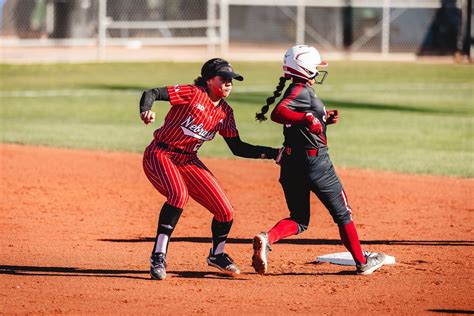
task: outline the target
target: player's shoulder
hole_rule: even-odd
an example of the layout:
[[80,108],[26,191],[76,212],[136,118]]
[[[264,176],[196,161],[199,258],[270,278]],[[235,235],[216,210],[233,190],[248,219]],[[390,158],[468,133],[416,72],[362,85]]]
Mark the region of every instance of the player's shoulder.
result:
[[298,93],[298,94],[303,92],[303,93],[307,91],[307,85],[303,83],[291,83],[288,87],[287,92],[290,92],[294,94],[294,93]]
[[170,90],[174,92],[175,93],[181,93],[179,94],[186,93],[195,93],[197,88],[195,85],[187,84],[175,84],[177,85],[168,86],[168,90]]
[[310,100],[312,94],[311,87],[303,83],[292,83],[288,88],[285,94],[292,97],[292,99],[297,100],[303,101],[306,100]]

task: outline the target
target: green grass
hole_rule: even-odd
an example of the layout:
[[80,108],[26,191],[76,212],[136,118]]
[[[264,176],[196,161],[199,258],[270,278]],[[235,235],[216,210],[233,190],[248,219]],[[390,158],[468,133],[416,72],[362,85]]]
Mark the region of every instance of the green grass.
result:
[[[331,156],[336,166],[387,170],[412,173],[474,177],[473,123],[474,111],[474,67],[466,65],[397,63],[391,62],[340,62],[330,63],[328,78],[322,86],[315,86],[317,94],[329,108],[339,108],[342,120],[336,125],[330,126],[328,132]],[[143,89],[180,83],[191,83],[200,70],[200,63],[116,63],[98,64],[87,64],[19,65],[0,65],[0,129],[2,142],[62,147],[141,152],[152,137],[153,130],[160,125],[169,105],[163,102],[154,105],[159,120],[152,126],[144,126],[138,118],[138,103]],[[259,123],[254,120],[254,116],[274,89],[281,72],[279,63],[234,63],[235,68],[245,77],[245,81],[236,83],[229,100],[234,109],[241,138],[250,143],[280,146],[282,142],[282,127],[270,121]],[[206,143],[200,152],[202,156],[231,157],[230,152],[220,136],[213,141]],[[47,96],[47,92],[55,92],[63,95]],[[29,91],[36,96],[24,96]]]

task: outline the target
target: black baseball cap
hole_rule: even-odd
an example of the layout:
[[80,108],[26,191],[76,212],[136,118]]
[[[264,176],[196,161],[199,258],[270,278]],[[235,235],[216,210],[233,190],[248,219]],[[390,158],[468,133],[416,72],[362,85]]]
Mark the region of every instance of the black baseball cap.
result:
[[201,71],[201,75],[205,81],[206,80],[215,76],[220,76],[226,79],[234,79],[242,82],[244,78],[239,74],[235,73],[234,70],[229,62],[223,59],[219,58],[215,58],[207,61],[202,67]]

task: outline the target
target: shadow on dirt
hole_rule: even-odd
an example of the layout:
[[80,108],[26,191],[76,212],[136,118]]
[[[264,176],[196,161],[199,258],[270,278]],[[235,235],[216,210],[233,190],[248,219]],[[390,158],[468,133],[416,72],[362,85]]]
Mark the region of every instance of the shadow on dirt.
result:
[[225,275],[218,272],[202,271],[167,271],[168,276],[169,274],[174,275],[174,277],[184,278],[195,279],[193,278],[202,279],[204,278],[209,279],[224,279],[233,281],[237,281],[250,280],[248,279],[243,277],[243,274],[240,275],[235,277]]
[[474,314],[474,310],[465,310],[447,309],[430,309],[427,311],[432,312],[447,314]]
[[[78,277],[96,277],[119,278],[145,280],[151,280],[148,270],[96,269],[85,269],[69,267],[53,267],[47,266],[45,267],[37,266],[0,265],[0,275],[36,276],[64,276],[69,277],[73,276]],[[214,271],[167,271],[168,275],[170,276],[182,278],[213,279],[222,279],[240,281],[249,280],[241,276],[235,277],[230,277]],[[141,276],[133,276],[135,275],[143,275]]]
[[[328,276],[349,275],[356,275],[356,274],[355,270],[342,270],[344,271],[332,272],[317,272],[315,271],[314,273],[308,272],[294,272],[274,273],[265,273],[265,277],[270,276],[276,277],[287,276]],[[315,262],[311,264],[319,264]],[[256,273],[251,273],[254,274],[258,274]]]
[[[384,245],[407,246],[464,246],[474,246],[474,241],[468,240],[361,240],[361,244],[366,245]],[[310,239],[301,238],[297,239],[286,239],[278,241],[279,244],[292,244],[315,245],[342,245],[341,241],[337,239]],[[209,243],[213,241],[210,237],[171,237],[171,242]],[[139,238],[123,239],[99,239],[99,241],[123,243],[154,242],[156,238],[150,237],[137,237]],[[226,243],[235,244],[251,244],[253,239],[244,238],[229,238]]]
[[[153,281],[149,276],[148,270],[94,269],[85,269],[69,267],[31,266],[5,265],[0,265],[0,275],[34,276],[61,277],[95,277],[118,278]],[[167,271],[168,278],[172,277],[190,279],[210,279],[236,281],[246,281],[251,280],[244,275],[257,275],[257,273],[245,273],[235,277],[229,276],[213,271]],[[312,273],[308,272],[298,272],[268,273],[264,276],[276,277],[287,276],[300,276],[305,275],[309,276],[328,275],[355,275],[355,271],[346,271],[335,272],[316,272]],[[315,262],[311,262],[307,264],[318,264]]]
[[3,274],[35,276],[70,276],[93,277],[125,278],[148,280],[150,277],[132,276],[127,274],[132,274],[148,275],[148,271],[132,270],[123,270],[119,269],[115,270],[111,269],[85,269],[69,267],[56,267],[26,266],[4,265],[0,265],[0,275]]

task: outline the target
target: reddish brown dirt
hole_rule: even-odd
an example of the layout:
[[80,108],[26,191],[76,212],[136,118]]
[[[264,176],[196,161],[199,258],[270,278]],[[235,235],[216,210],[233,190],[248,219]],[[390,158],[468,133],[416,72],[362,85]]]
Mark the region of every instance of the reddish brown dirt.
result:
[[210,246],[210,213],[191,200],[185,210],[170,245],[168,275],[165,281],[149,280],[148,263],[159,209],[164,200],[147,181],[141,168],[141,154],[92,152],[1,144],[0,275],[0,314],[24,313],[113,314],[187,314],[191,313],[224,314],[366,314],[374,312],[401,314],[474,312],[473,198],[474,180],[444,177],[418,176],[358,170],[338,170],[355,212],[355,219],[364,249],[384,252],[396,257],[397,265],[384,267],[370,276],[356,276],[353,267],[314,263],[316,255],[345,251],[339,242],[337,228],[319,202],[312,198],[312,219],[309,231],[274,246],[270,256],[269,276],[256,275],[250,265],[252,235],[270,228],[278,219],[286,216],[285,203],[278,182],[278,166],[268,161],[203,159],[214,172],[236,208],[235,222],[227,249],[244,272],[239,278],[224,278],[207,265],[205,259]]

